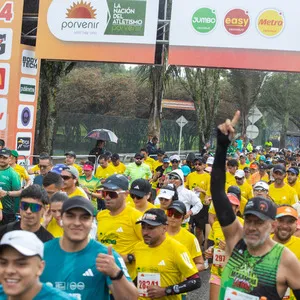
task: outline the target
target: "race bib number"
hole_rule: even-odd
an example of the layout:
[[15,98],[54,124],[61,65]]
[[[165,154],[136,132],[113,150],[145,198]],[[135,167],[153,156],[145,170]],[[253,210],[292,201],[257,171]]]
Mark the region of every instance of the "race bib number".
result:
[[225,265],[226,257],[225,251],[220,249],[215,248],[214,250],[213,259],[213,265],[217,267],[223,267]]
[[235,290],[231,288],[227,287],[226,290],[224,299],[229,300],[259,300],[259,297],[251,295]]
[[147,297],[148,295],[147,291],[148,287],[153,285],[160,286],[160,274],[158,273],[147,273],[139,272],[138,275],[138,282],[137,280],[138,287],[138,291],[140,296]]

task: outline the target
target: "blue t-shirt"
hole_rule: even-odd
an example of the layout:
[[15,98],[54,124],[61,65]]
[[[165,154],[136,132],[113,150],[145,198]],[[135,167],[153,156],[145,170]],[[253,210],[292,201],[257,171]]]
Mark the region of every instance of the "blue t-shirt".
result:
[[[108,286],[112,284],[110,277],[96,270],[96,259],[99,253],[108,254],[107,247],[94,240],[90,240],[87,246],[79,252],[66,252],[60,248],[59,237],[44,244],[44,259],[47,264],[41,277],[41,281],[70,294],[78,299],[102,299],[100,300],[110,299]],[[115,261],[119,268],[122,269],[128,280],[131,281],[124,262],[122,258],[113,250]]]
[[[32,300],[45,300],[43,299],[52,300],[60,299],[63,300],[69,300],[73,299],[74,300],[74,298],[69,295],[68,294],[61,291],[52,287],[45,285],[47,284],[42,284],[42,288],[40,291]],[[0,285],[0,300],[8,299],[7,295],[4,292],[2,285]]]

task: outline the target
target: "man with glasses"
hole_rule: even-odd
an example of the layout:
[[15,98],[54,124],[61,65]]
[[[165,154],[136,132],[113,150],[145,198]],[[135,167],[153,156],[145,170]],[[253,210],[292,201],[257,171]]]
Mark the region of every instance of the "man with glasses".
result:
[[269,186],[266,182],[262,181],[259,181],[254,185],[253,190],[254,197],[258,197],[269,198],[270,200],[269,193]]
[[172,172],[172,171],[177,169],[181,169],[180,166],[180,156],[176,154],[171,156],[170,155],[170,160],[172,165],[168,167],[167,171],[166,171],[167,173]]
[[250,183],[249,185],[245,179],[245,172],[242,170],[237,170],[235,174],[236,185],[240,188],[242,196],[248,201],[249,199],[253,197],[252,185],[251,187]]
[[142,224],[142,233],[144,241],[137,244],[134,248],[134,255],[136,259],[137,283],[140,299],[154,299],[158,298],[164,300],[182,300],[182,294],[196,289],[201,286],[201,282],[197,268],[187,248],[173,238],[167,235],[167,217],[162,209],[151,209],[145,212],[141,220],[136,223]]
[[142,178],[148,180],[152,178],[152,175],[151,170],[149,166],[143,162],[144,160],[144,156],[140,153],[136,153],[134,157],[134,162],[129,164],[128,165],[124,173],[125,176],[127,176],[131,184],[134,180]]
[[43,180],[44,178],[51,169],[53,164],[52,162],[52,158],[50,156],[46,156],[40,156],[38,167],[40,171],[39,170],[40,174],[39,175],[35,177],[33,183],[42,186]]
[[298,197],[296,192],[294,189],[284,182],[284,178],[286,177],[286,170],[285,166],[281,164],[278,164],[274,166],[273,171],[273,176],[275,180],[270,186],[269,193],[270,196],[277,205],[282,205],[284,204],[293,205],[298,202]]
[[10,150],[6,148],[2,148],[0,151],[0,199],[3,206],[3,216],[1,224],[6,224],[15,220],[15,214],[18,208],[18,203],[19,199],[15,197],[19,197],[21,193],[21,188],[20,177],[15,171],[9,164],[9,158],[11,154]]
[[45,206],[48,202],[48,197],[46,191],[38,185],[34,184],[21,191],[20,212],[21,220],[17,221],[4,225],[0,227],[0,239],[7,232],[15,230],[24,230],[32,232],[36,234],[39,239],[43,242],[53,239],[53,236],[42,226],[40,222],[42,217],[43,217]]
[[126,198],[128,194],[129,181],[124,175],[116,174],[106,179],[102,186],[103,188],[102,193],[107,209],[102,211],[97,214],[98,227],[97,232],[97,238],[103,245],[112,245],[113,249],[119,253],[123,258],[126,264],[129,274],[133,280],[135,277],[134,256],[132,254],[135,244],[142,240],[140,225],[136,224],[137,220],[141,218],[142,214],[134,208],[126,204]]

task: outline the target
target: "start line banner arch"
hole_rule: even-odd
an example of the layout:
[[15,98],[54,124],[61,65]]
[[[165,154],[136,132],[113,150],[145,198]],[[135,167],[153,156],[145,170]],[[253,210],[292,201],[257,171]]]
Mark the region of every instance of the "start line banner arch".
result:
[[139,63],[153,64],[155,58],[156,36],[157,32],[159,0],[62,0],[40,0],[37,40],[37,54],[39,58],[65,60],[108,61],[108,62]]

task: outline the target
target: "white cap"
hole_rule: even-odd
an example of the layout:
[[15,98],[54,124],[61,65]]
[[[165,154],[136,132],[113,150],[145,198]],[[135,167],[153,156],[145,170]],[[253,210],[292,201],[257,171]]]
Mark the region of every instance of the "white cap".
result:
[[171,163],[173,159],[174,160],[180,161],[180,156],[176,154],[172,155],[170,158]]
[[261,188],[266,190],[269,191],[269,185],[264,181],[259,181],[254,185],[253,189]]
[[214,157],[210,156],[212,157],[208,157],[206,163],[207,164],[211,164],[211,166],[214,162]]
[[5,245],[11,246],[12,247],[25,256],[33,256],[38,255],[42,258],[43,258],[44,250],[44,245],[42,241],[33,233],[28,231],[22,230],[14,230],[16,231],[11,231],[4,234],[0,242],[0,248]]
[[163,187],[160,191],[159,195],[156,197],[160,198],[164,198],[170,200],[172,199],[175,194],[175,192],[168,189],[163,189]]
[[235,173],[235,177],[241,178],[245,177],[245,172],[242,170],[237,170]]

